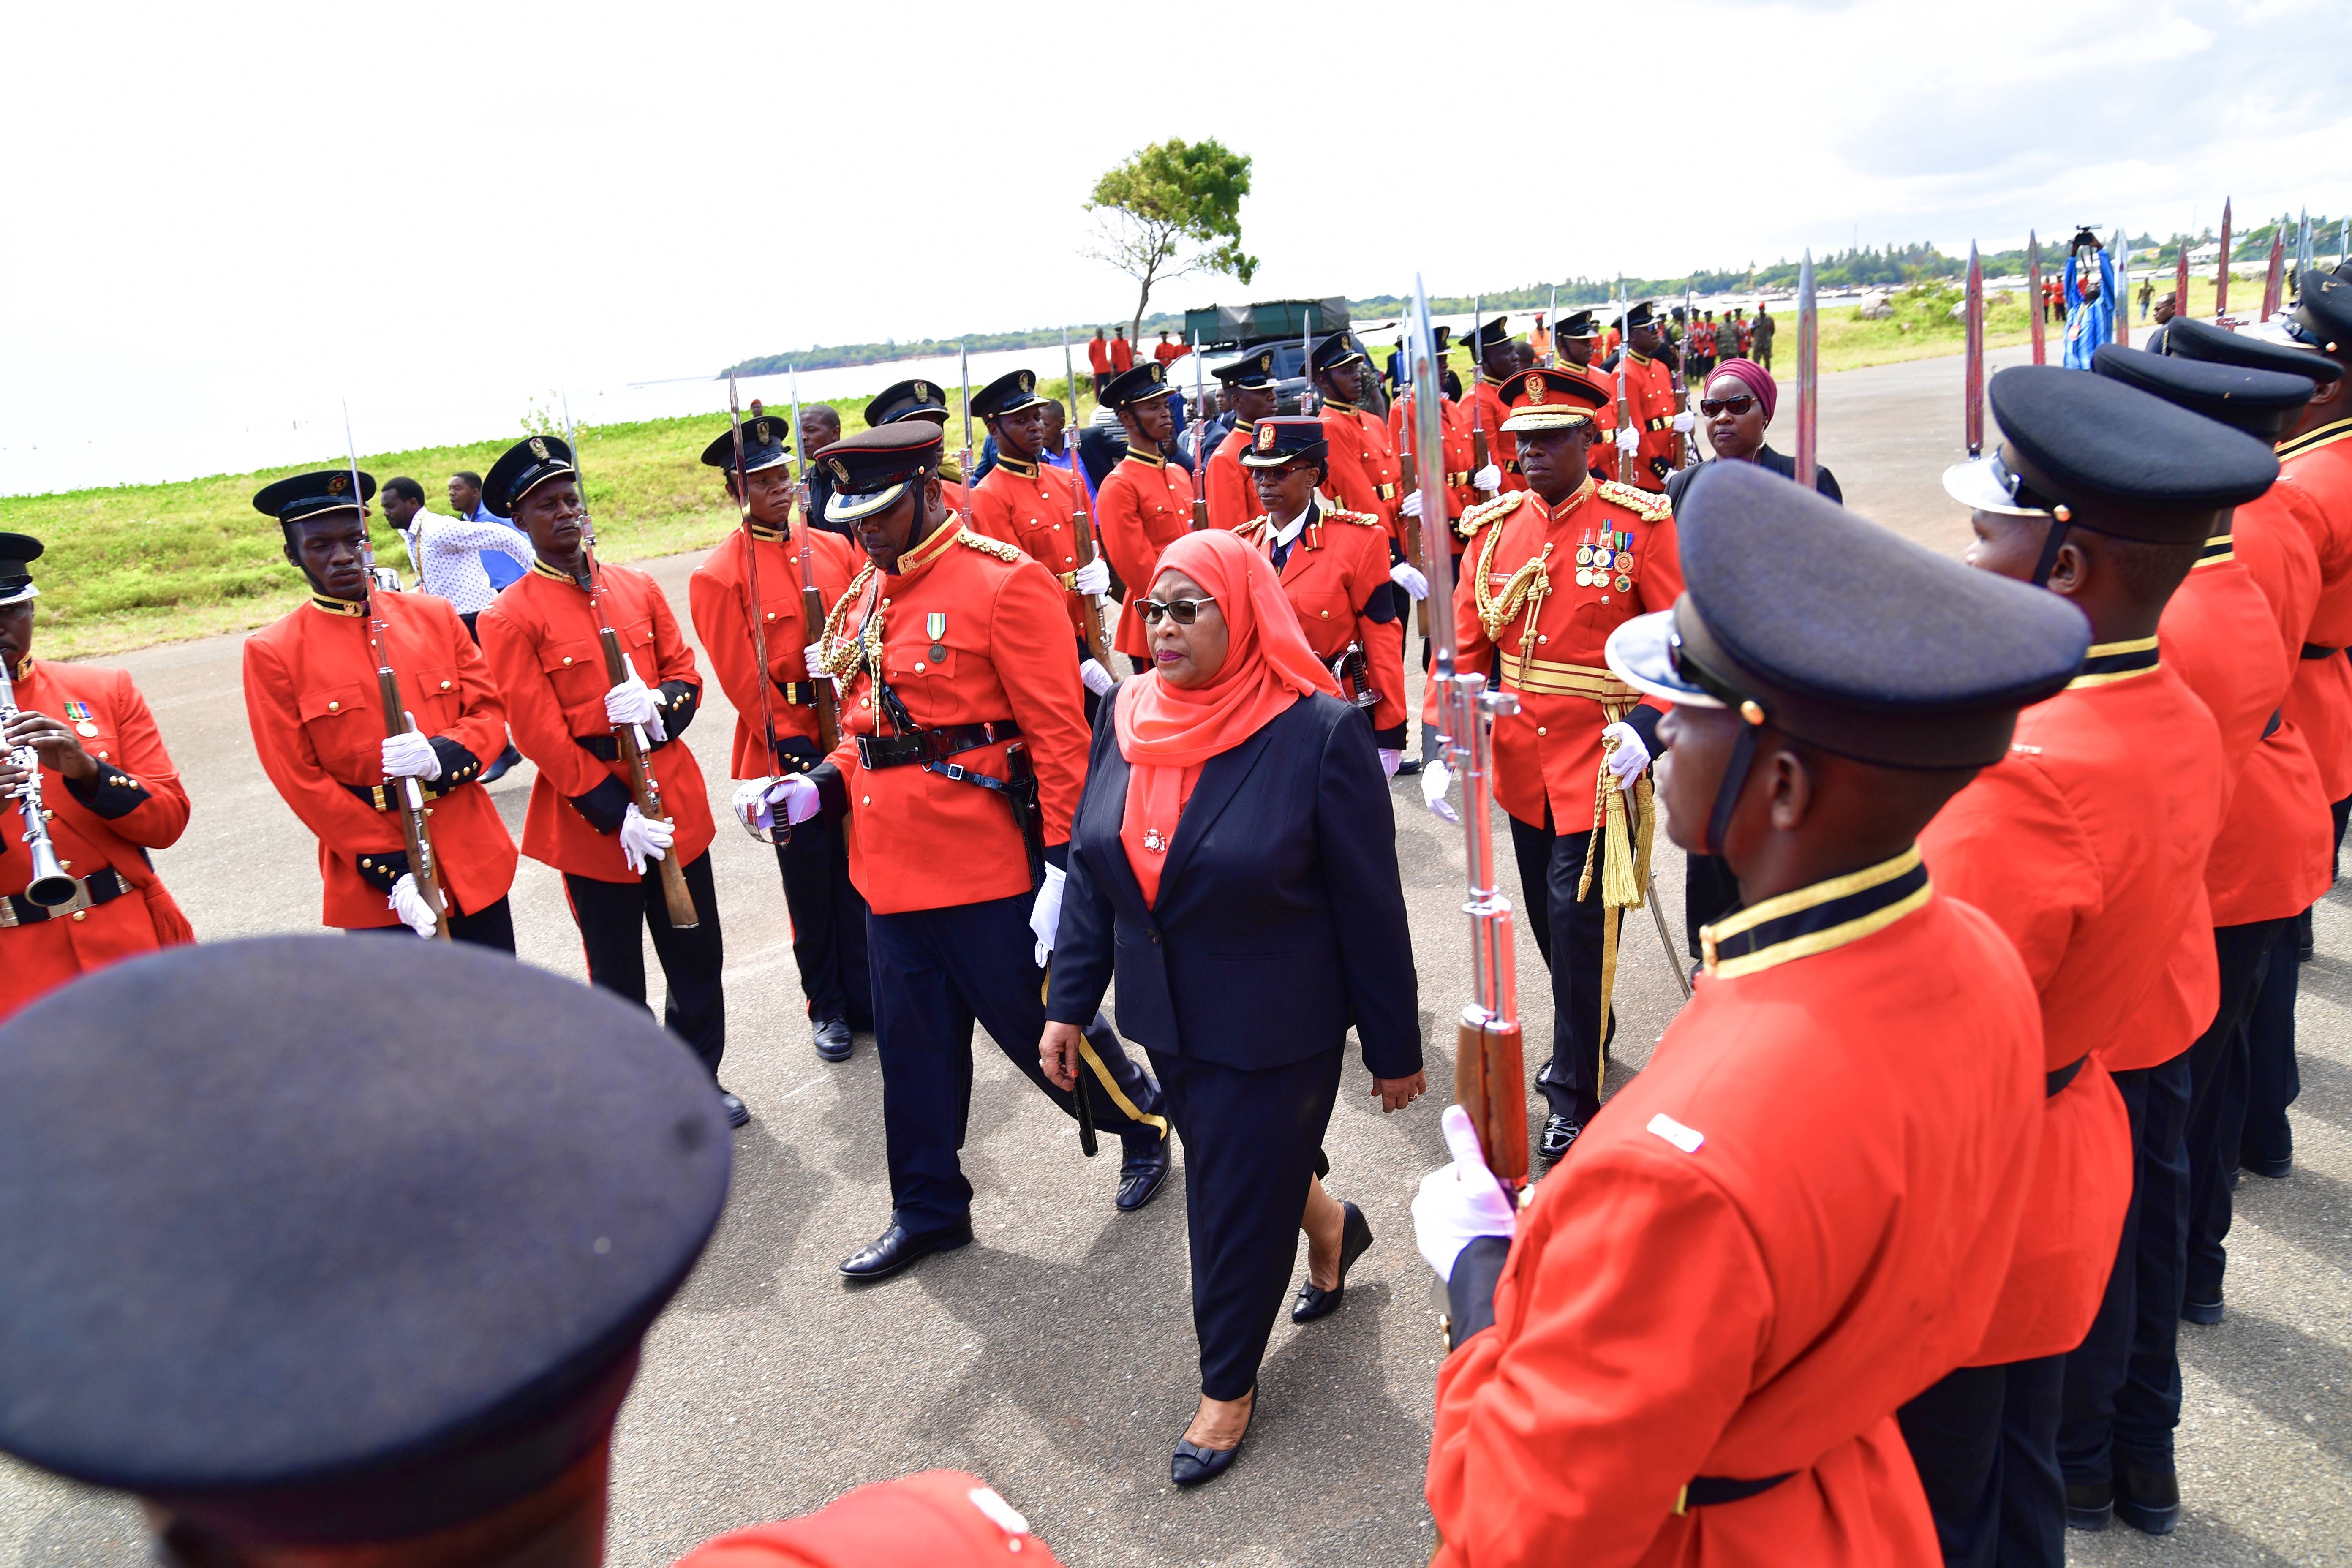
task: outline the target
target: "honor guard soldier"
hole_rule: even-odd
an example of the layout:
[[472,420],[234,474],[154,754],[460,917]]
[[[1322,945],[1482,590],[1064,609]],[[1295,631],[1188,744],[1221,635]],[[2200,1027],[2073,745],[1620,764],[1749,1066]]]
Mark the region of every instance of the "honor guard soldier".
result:
[[1403,628],[1392,586],[1428,591],[1419,570],[1403,561],[1379,517],[1345,510],[1329,502],[1320,489],[1328,475],[1328,425],[1319,418],[1289,416],[1261,420],[1242,462],[1253,474],[1265,515],[1237,531],[1268,555],[1312,652],[1332,670],[1342,698],[1354,703],[1370,721],[1383,769],[1392,778],[1402,760],[1408,724],[1402,656]]
[[[1664,357],[1664,337],[1652,304],[1644,300],[1625,312],[1626,348],[1618,370],[1623,375],[1631,427],[1612,433],[1618,451],[1633,458],[1633,483],[1641,489],[1663,494],[1677,436],[1688,437],[1696,424],[1688,411],[1677,409],[1672,374]],[[1617,372],[1606,376],[1613,406]]]
[[[352,931],[436,932],[436,917],[409,863],[401,814],[406,807],[405,780],[417,781],[439,882],[453,904],[449,936],[512,952],[516,943],[509,895],[518,861],[514,840],[479,778],[506,745],[506,706],[481,649],[448,600],[376,589],[371,580],[364,503],[375,494],[373,476],[345,468],[295,475],[262,489],[252,504],[280,524],[286,558],[305,574],[310,600],[243,644],[243,683],[249,723],[261,765],[289,806],[317,837],[323,889],[322,923]],[[410,731],[389,735],[378,678],[380,658],[397,676]]]
[[[950,414],[946,395],[940,385],[917,378],[894,384],[867,403],[863,415],[869,429],[908,419],[928,420],[936,424],[943,434]],[[940,479],[950,510],[961,512],[964,510],[965,489],[971,477],[967,475],[958,480]]]
[[2049,589],[2087,616],[2093,642],[2083,672],[2059,694],[2024,712],[2008,757],[1956,797],[1922,837],[1928,865],[1946,889],[1984,910],[2018,947],[2041,1000],[2048,1082],[2032,1197],[1991,1327],[1965,1364],[1906,1405],[1902,1421],[1949,1562],[2061,1564],[2066,1509],[2057,1452],[2065,1360],[2093,1329],[2126,1224],[2146,1075],[2116,1084],[2109,1064],[2137,1065],[2144,1046],[2143,1010],[2172,1005],[2210,1019],[2217,989],[2203,873],[2226,794],[2217,721],[2162,654],[2158,627],[2167,605],[2230,509],[2268,489],[2277,466],[2259,442],[2112,380],[2045,365],[2002,370],[1988,389],[2004,438],[1999,451],[1947,471],[1947,490],[1972,510],[1971,566]]
[[2032,984],[2001,930],[1952,893],[1918,835],[1948,796],[2005,754],[2019,709],[2062,687],[2080,665],[2087,629],[2067,606],[1965,569],[1749,464],[1703,473],[1681,515],[1687,589],[1672,610],[1619,624],[1606,648],[1613,677],[1671,705],[1660,791],[1667,834],[1681,847],[1729,858],[1746,905],[1704,932],[1706,973],[1649,1058],[1516,1214],[1459,1107],[1444,1113],[1454,1163],[1425,1178],[1412,1208],[1423,1256],[1447,1279],[1453,1350],[1440,1371],[1427,1490],[1444,1568],[1507,1568],[1556,1563],[1934,1564],[1937,1544],[1893,1415],[1903,1401],[1973,1352],[1992,1312],[2027,1194],[2042,1090],[2041,1032]]
[[1055,405],[1036,394],[1034,373],[1020,369],[999,378],[971,396],[972,412],[982,418],[997,445],[997,460],[971,493],[973,525],[978,531],[1015,546],[1042,564],[1062,583],[1069,619],[1079,647],[1079,673],[1087,692],[1087,710],[1115,684],[1115,677],[1085,648],[1085,618],[1095,611],[1094,599],[1110,591],[1109,568],[1099,552],[1080,567],[1076,555],[1077,531],[1089,526],[1087,509],[1078,497],[1069,472],[1044,461],[1047,410]]
[[[34,660],[36,586],[29,567],[44,552],[40,540],[23,534],[0,533],[0,662],[13,689],[5,703],[5,749],[0,749],[0,1019],[79,974],[156,948],[194,942],[194,931],[154,870],[149,851],[175,844],[188,822],[190,804],[148,708],[128,673],[89,665]],[[37,866],[34,844],[47,845]]]
[[1328,489],[1345,510],[1377,519],[1383,529],[1396,534],[1399,468],[1384,421],[1360,407],[1361,385],[1370,363],[1348,332],[1329,334],[1313,347],[1308,360],[1320,403],[1319,416],[1329,447]]
[[1475,431],[1483,430],[1487,437],[1490,473],[1473,474],[1473,488],[1491,495],[1500,491],[1519,491],[1528,488],[1517,465],[1515,439],[1503,426],[1509,413],[1497,389],[1518,371],[1506,317],[1499,313],[1480,324],[1469,343],[1475,372],[1468,397],[1464,400],[1465,424]]
[[1605,392],[1606,401],[1595,412],[1592,452],[1595,477],[1604,480],[1614,479],[1616,410],[1614,380],[1593,365],[1601,331],[1592,311],[1585,309],[1562,319],[1556,331],[1559,363],[1556,367],[1560,373],[1582,376]]
[[[562,873],[567,900],[581,931],[591,981],[643,1005],[646,994],[642,945],[648,931],[667,980],[664,1023],[698,1055],[715,1084],[726,1041],[722,942],[709,852],[715,833],[705,780],[690,749],[678,742],[699,705],[699,673],[665,595],[646,573],[592,561],[586,513],[571,447],[554,437],[531,437],[503,453],[484,481],[484,501],[497,515],[512,518],[532,539],[536,558],[530,574],[511,585],[478,620],[483,644],[508,702],[516,744],[539,768],[526,817],[523,852]],[[632,728],[663,815],[642,810],[618,740],[625,726]],[[691,927],[671,921],[658,862],[677,855],[696,918]],[[601,634],[608,628],[619,641],[626,676],[611,680]],[[749,1121],[741,1100],[718,1086],[730,1126]]]
[[[854,1280],[876,1279],[971,1239],[971,1189],[957,1159],[969,1115],[973,1020],[1066,1111],[1078,1112],[1073,1095],[1045,1081],[1036,1048],[1045,1023],[1042,987],[1058,912],[1070,818],[1080,791],[1087,747],[1064,593],[1046,570],[1019,550],[961,527],[940,491],[940,433],[923,421],[908,421],[864,431],[815,455],[834,479],[833,516],[853,524],[868,560],[833,614],[826,641],[833,670],[844,682],[843,745],[813,773],[780,780],[769,805],[780,827],[825,816],[848,818],[853,874],[866,900],[894,1214],[878,1238],[839,1266]],[[1159,1089],[1097,1016],[1082,1081],[1095,1124],[1124,1142],[1118,1207],[1137,1209],[1159,1190],[1168,1161]],[[1154,361],[1127,374],[1161,370]]]
[[[1460,403],[1441,394],[1442,451],[1438,459],[1447,500],[1449,526],[1481,498],[1472,482],[1473,447],[1470,428]],[[1390,405],[1388,423],[1391,448],[1401,456],[1419,456],[1414,450],[1413,394],[1410,382]],[[1417,486],[1404,488],[1398,505],[1399,517],[1421,518]],[[1433,328],[1434,351],[1442,363],[1447,353],[1448,328]]]
[[1147,596],[1160,551],[1190,528],[1193,489],[1190,474],[1162,455],[1174,429],[1164,366],[1153,360],[1119,374],[1104,387],[1102,405],[1114,410],[1127,436],[1127,454],[1101,481],[1097,513],[1103,549],[1128,594],[1116,635],[1116,650],[1129,657],[1139,673],[1149,669],[1150,656],[1138,605]]
[[[2296,306],[2276,324],[2284,342],[2177,316],[2164,330],[2169,354],[2313,376],[2317,391],[2275,446],[2282,469],[2279,489],[2303,499],[2322,575],[2320,593],[2283,716],[2308,736],[2332,809],[2334,839],[2339,850],[2352,806],[2352,666],[2343,655],[2352,641],[2352,401],[2347,370],[2352,363],[2352,282],[2334,274],[2313,272],[2305,279]],[[2284,1178],[2292,1170],[2292,1133],[2284,1112],[2300,1088],[2294,1032],[2300,961],[2311,953],[2311,921],[2306,910],[2293,934],[2277,937],[2249,1024],[2249,1082],[2240,1156],[2242,1168],[2269,1179]]]
[[[768,414],[742,423],[742,458],[747,479],[750,539],[740,528],[714,549],[688,580],[689,612],[699,639],[737,715],[729,771],[735,780],[761,780],[811,768],[820,762],[817,682],[806,668],[806,654],[822,638],[822,625],[806,625],[799,542],[790,532],[793,488],[785,421]],[[816,824],[774,846],[789,914],[792,947],[819,1056],[829,1062],[845,1061],[853,1050],[853,1031],[872,1031],[872,1005],[865,928],[866,908],[850,878],[845,840],[833,825]],[[808,564],[820,601],[828,606],[838,601],[858,564],[854,550],[841,535],[808,529]],[[760,731],[761,701],[750,621],[758,615],[768,658],[769,708],[777,730],[772,754]],[[730,497],[735,490],[735,433],[730,427],[702,452],[702,462],[723,470]],[[755,551],[761,605],[751,604],[751,552]]]
[[[1461,527],[1470,536],[1455,600],[1460,668],[1498,668],[1501,687],[1519,694],[1518,711],[1494,723],[1495,798],[1507,811],[1530,928],[1552,973],[1554,1055],[1537,1078],[1550,1107],[1538,1146],[1547,1161],[1561,1158],[1600,1104],[1602,1058],[1613,1027],[1612,1006],[1619,910],[1604,898],[1605,855],[1638,881],[1645,877],[1650,832],[1637,784],[1654,751],[1659,708],[1605,668],[1601,656],[1608,633],[1633,616],[1671,606],[1683,586],[1673,513],[1662,498],[1590,476],[1590,445],[1601,391],[1588,380],[1538,369],[1512,376],[1501,389],[1528,490],[1507,492],[1465,513]],[[1422,773],[1424,799],[1446,820],[1450,769],[1431,760]],[[1424,703],[1423,723],[1438,719],[1433,692]]]
[[1254,481],[1239,459],[1251,448],[1257,422],[1275,416],[1278,405],[1277,384],[1273,373],[1275,354],[1271,347],[1262,346],[1250,350],[1212,373],[1223,383],[1233,416],[1232,429],[1211,455],[1202,479],[1212,528],[1234,532],[1264,514]]

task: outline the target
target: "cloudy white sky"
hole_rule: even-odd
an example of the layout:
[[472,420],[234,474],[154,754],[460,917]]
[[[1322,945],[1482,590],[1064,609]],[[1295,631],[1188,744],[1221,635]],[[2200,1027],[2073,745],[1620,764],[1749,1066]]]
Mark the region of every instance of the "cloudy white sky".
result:
[[[744,355],[808,344],[1125,318],[1132,285],[1083,255],[1093,177],[1150,140],[1216,136],[1256,160],[1244,237],[1264,264],[1255,286],[1183,279],[1163,300],[1401,290],[1419,268],[1436,289],[1465,292],[1582,272],[1659,274],[1899,238],[2001,245],[2087,222],[2159,232],[2214,220],[2227,194],[2243,223],[2281,208],[2352,209],[2352,6],[2335,0],[2217,3],[1646,5],[1622,38],[1557,5],[1267,5],[1236,33],[1234,12],[1135,5],[1022,8],[896,4],[514,4],[86,5],[32,0],[0,17],[12,85],[0,100],[7,243],[0,246],[0,493],[58,482],[31,447],[146,405],[215,420],[294,387],[313,404],[333,388],[412,406],[438,385],[543,387],[697,374]],[[1702,114],[1669,81],[1687,49],[1717,84]],[[1584,64],[1565,89],[1549,66],[1573,44]],[[1333,84],[1352,78],[1369,85],[1352,113]],[[1641,51],[1633,72],[1600,68],[1619,47]]]

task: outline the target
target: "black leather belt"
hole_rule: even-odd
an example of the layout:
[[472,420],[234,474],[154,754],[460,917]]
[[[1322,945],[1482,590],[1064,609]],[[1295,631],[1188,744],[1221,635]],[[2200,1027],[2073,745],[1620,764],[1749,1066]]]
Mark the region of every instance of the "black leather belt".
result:
[[11,895],[0,900],[0,928],[16,927],[68,916],[108,902],[132,890],[130,882],[110,868],[102,868],[85,879],[75,879],[79,890],[75,899],[55,908],[37,904],[21,895]]
[[1791,1478],[1796,1472],[1790,1471],[1756,1479],[1742,1479],[1704,1476],[1695,1478],[1684,1487],[1676,1501],[1675,1511],[1677,1515],[1685,1514],[1689,1508],[1717,1505],[1741,1500],[1768,1491]]
[[788,705],[814,707],[818,701],[818,685],[812,681],[778,681],[773,683]]
[[2078,1075],[2087,1058],[2084,1057],[2045,1074],[2045,1099],[2054,1097],[2063,1090]]
[[908,765],[928,765],[956,754],[1019,737],[1022,731],[1015,721],[1006,721],[918,730],[910,733],[892,736],[860,735],[856,738],[861,767],[875,771]]
[[2344,650],[2340,648],[2305,643],[2301,647],[2300,658],[2306,661],[2322,659],[2332,657]]
[[[343,787],[362,802],[379,811],[396,809],[404,805],[401,791],[394,785],[387,783],[372,785],[346,784]],[[423,798],[429,803],[442,798],[462,784],[443,788],[422,780],[417,780]],[[473,778],[465,783],[474,783]]]

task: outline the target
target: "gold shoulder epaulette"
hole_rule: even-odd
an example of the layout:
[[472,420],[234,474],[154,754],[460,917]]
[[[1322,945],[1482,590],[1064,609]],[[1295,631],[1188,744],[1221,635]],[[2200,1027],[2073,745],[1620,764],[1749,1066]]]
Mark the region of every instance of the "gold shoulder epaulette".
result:
[[961,530],[957,537],[958,543],[994,556],[1009,563],[1015,563],[1030,558],[1024,552],[1011,545],[965,528]]
[[1634,512],[1652,523],[1668,521],[1673,515],[1672,504],[1665,495],[1650,492],[1615,480],[1604,480],[1598,486],[1601,499]]
[[1489,523],[1500,521],[1522,503],[1528,492],[1521,490],[1505,492],[1486,501],[1478,503],[1467,509],[1454,523],[1455,531],[1464,539],[1470,539]]
[[1385,529],[1386,525],[1382,520],[1371,515],[1334,509],[1323,514],[1325,521],[1342,521],[1370,528]]

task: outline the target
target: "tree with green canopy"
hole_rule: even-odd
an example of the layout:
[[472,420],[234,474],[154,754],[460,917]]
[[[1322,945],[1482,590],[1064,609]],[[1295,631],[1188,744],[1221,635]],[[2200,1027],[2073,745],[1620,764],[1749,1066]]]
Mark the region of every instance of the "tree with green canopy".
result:
[[1192,143],[1172,139],[1149,146],[1100,177],[1085,209],[1097,218],[1097,242],[1086,254],[1117,267],[1139,281],[1139,297],[1129,331],[1131,342],[1139,333],[1155,284],[1198,271],[1226,273],[1246,286],[1259,263],[1242,250],[1238,204],[1250,191],[1251,157],[1229,151],[1213,138]]

